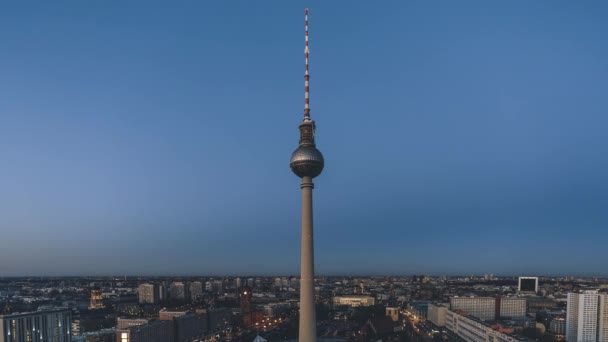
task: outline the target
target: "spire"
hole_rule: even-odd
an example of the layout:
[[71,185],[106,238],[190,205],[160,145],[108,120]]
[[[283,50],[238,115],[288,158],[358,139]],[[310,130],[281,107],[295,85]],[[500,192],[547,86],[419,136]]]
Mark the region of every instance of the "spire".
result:
[[309,97],[309,46],[308,35],[309,37],[308,28],[308,7],[305,10],[305,48],[304,52],[305,58],[305,76],[304,74],[305,85],[304,92],[305,90],[304,99],[304,114],[305,120],[310,118]]

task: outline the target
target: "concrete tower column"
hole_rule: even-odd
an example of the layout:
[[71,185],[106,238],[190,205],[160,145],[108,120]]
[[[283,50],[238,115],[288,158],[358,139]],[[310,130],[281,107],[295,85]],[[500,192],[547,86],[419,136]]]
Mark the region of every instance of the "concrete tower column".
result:
[[300,309],[299,332],[299,342],[316,342],[316,319],[314,289],[314,256],[313,233],[313,219],[312,192],[314,185],[312,181],[312,177],[306,176],[302,178],[301,190],[302,188],[302,215],[301,248],[301,269],[300,292]]

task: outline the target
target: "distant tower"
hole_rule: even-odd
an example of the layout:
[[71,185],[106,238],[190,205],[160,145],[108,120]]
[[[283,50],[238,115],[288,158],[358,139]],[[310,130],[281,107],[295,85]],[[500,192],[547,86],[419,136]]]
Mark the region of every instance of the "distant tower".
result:
[[293,153],[291,157],[290,166],[293,172],[302,179],[301,187],[302,193],[301,271],[300,288],[300,307],[299,342],[316,342],[316,328],[314,286],[314,260],[312,190],[314,186],[312,179],[321,173],[324,167],[324,157],[316,147],[315,142],[315,122],[310,118],[309,97],[309,70],[308,23],[308,9],[305,9],[305,71],[304,80],[305,86],[304,109],[304,119],[299,125],[300,135],[299,146]]

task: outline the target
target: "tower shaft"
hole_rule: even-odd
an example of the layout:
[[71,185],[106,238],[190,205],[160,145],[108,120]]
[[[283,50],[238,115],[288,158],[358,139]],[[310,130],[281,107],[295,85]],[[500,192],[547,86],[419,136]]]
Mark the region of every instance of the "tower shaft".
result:
[[314,256],[313,233],[313,217],[312,196],[314,185],[312,181],[312,177],[306,176],[302,178],[301,190],[302,188],[302,216],[301,239],[301,270],[300,293],[300,310],[299,333],[299,342],[316,342],[316,320],[314,290]]

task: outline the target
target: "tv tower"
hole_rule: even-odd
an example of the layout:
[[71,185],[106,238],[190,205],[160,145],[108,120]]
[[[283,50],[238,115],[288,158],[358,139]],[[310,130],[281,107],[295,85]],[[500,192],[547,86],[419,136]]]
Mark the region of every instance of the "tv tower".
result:
[[312,192],[314,185],[312,180],[321,173],[324,167],[324,157],[316,147],[315,142],[315,122],[310,118],[309,97],[309,59],[308,8],[305,8],[305,45],[304,54],[305,58],[304,91],[304,120],[299,124],[300,138],[298,147],[291,156],[290,167],[293,172],[302,179],[301,187],[302,191],[301,273],[300,286],[300,303],[299,342],[316,342],[316,324],[314,290],[314,260]]

